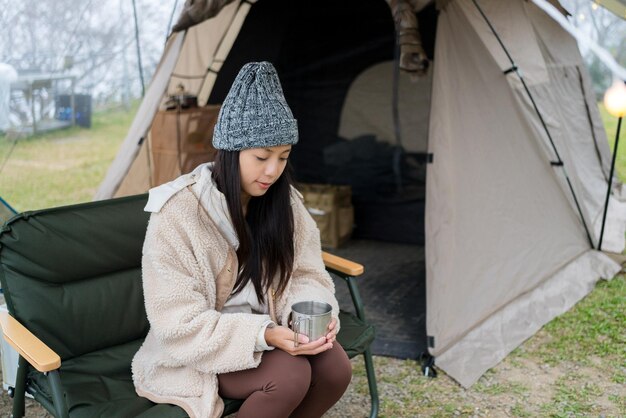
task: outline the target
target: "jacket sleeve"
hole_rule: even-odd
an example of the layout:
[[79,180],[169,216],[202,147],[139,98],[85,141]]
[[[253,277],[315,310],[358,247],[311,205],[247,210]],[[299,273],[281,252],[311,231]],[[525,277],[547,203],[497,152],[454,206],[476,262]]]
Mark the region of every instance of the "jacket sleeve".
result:
[[192,241],[205,240],[204,244],[218,246],[210,237],[198,238],[207,231],[191,230],[191,225],[198,225],[198,219],[180,219],[182,215],[173,216],[162,211],[151,215],[143,250],[142,273],[146,310],[153,334],[170,357],[182,366],[192,367],[204,373],[224,373],[256,367],[260,363],[261,353],[255,351],[258,332],[269,319],[267,315],[236,313],[222,314],[215,310],[215,277],[203,277],[207,269],[201,269]]
[[332,279],[326,270],[322,257],[320,234],[317,226],[300,199],[296,197],[293,201],[294,225],[295,232],[294,239],[295,252],[294,257],[294,268],[281,317],[282,324],[287,326],[292,304],[302,301],[313,300],[329,303],[332,307],[332,315],[337,321],[337,333],[340,326],[338,317],[339,309],[337,300],[335,296],[335,287]]

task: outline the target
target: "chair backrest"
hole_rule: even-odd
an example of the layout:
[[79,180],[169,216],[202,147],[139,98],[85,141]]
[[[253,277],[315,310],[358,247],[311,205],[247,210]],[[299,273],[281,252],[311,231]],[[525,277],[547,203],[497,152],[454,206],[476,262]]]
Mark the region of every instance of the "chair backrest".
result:
[[0,279],[9,311],[16,319],[25,325],[64,360],[145,337],[149,327],[145,312],[141,279],[141,253],[149,215],[143,211],[148,195],[129,197],[22,213],[12,220],[0,230]]

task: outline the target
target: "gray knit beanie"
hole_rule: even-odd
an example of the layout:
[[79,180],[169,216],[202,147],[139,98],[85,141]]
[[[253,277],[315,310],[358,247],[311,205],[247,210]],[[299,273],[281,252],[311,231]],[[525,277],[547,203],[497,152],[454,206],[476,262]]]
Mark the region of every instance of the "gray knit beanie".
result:
[[285,100],[277,73],[273,65],[268,62],[252,62],[243,66],[236,78],[222,106],[214,129],[213,146],[217,149],[232,151],[254,148],[293,144],[298,143],[298,135],[297,122]]

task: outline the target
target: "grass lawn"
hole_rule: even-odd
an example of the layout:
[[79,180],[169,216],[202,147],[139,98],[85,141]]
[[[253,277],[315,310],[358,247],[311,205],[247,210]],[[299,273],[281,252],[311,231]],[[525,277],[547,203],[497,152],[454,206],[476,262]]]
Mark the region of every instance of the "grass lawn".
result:
[[[471,389],[465,390],[444,374],[437,379],[421,377],[419,363],[375,356],[382,407],[380,417],[451,416],[512,416],[521,417],[626,416],[626,280],[622,274],[610,281],[599,283],[593,292],[565,314],[551,322],[480,379]],[[75,128],[20,140],[0,176],[0,195],[20,211],[87,201],[91,200],[126,133],[136,110],[136,105],[131,111],[113,110],[93,114],[93,129]],[[353,360],[354,379],[346,395],[330,413],[330,417],[361,416],[369,409],[365,373],[360,358]],[[618,154],[617,173],[626,182],[626,143],[622,143]],[[617,121],[601,109],[609,141],[613,143]],[[6,137],[0,137],[0,167],[11,148],[11,144]],[[27,416],[47,416],[41,409],[30,403]],[[5,394],[0,399],[0,409],[9,402]],[[624,125],[622,140],[626,137]]]
[[[82,202],[91,201],[128,130],[137,109],[137,104],[129,112],[121,109],[92,114],[92,129],[86,129],[77,127],[21,139],[16,144],[0,176],[0,195],[18,211],[31,210]],[[0,168],[14,145],[6,136],[0,138]]]

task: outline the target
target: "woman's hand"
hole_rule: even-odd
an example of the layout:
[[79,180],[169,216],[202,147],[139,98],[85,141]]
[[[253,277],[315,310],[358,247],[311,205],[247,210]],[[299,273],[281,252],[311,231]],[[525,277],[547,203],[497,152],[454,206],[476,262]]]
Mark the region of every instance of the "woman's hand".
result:
[[[294,341],[294,331],[288,328],[281,326],[276,326],[272,328],[266,328],[265,333],[265,339],[267,344],[274,347],[282,350],[294,356],[299,355],[315,355],[332,348],[334,339],[329,341],[326,337],[322,337],[317,340],[310,342],[307,336],[300,334],[298,336],[298,345],[296,348]],[[331,330],[328,335],[332,334]]]
[[328,331],[329,331],[326,336],[326,338],[327,342],[334,343],[336,340],[336,331],[335,331],[337,320],[334,318],[332,318],[331,321],[328,326]]

